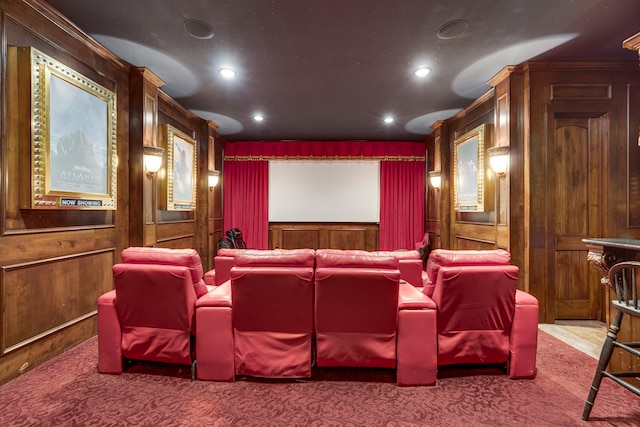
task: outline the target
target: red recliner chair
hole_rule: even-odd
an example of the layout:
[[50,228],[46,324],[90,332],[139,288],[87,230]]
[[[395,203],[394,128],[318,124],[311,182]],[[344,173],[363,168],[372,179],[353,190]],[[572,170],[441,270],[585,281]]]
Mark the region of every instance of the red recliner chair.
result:
[[419,251],[407,251],[403,250],[391,251],[374,251],[354,250],[350,249],[346,250],[334,249],[323,249],[323,253],[331,253],[366,256],[389,256],[398,259],[398,268],[400,272],[400,279],[410,283],[415,287],[421,288],[423,285],[422,272],[422,261],[418,252]]
[[235,255],[249,251],[254,252],[257,250],[238,249],[232,248],[219,248],[214,259],[214,269],[206,273],[205,274],[204,279],[207,285],[212,286],[218,286],[224,283],[225,281],[230,280],[230,271],[234,264],[234,259]]
[[114,289],[98,299],[98,369],[100,373],[122,374],[126,360],[149,361],[190,365],[194,379],[195,361],[194,347],[195,325],[195,304],[199,293],[208,291],[202,280],[202,266],[197,252],[192,249],[177,250],[154,248],[132,248],[122,251],[123,264],[113,265]]
[[504,250],[476,251],[453,251],[437,249],[432,252],[428,268],[437,275],[432,297],[438,308],[438,365],[506,363],[510,378],[534,378],[536,374],[536,362],[538,319],[538,302],[533,296],[517,289],[518,266],[509,265],[510,255]]
[[423,291],[427,296],[432,296],[434,291],[438,273],[441,266],[460,266],[489,265],[510,265],[511,256],[507,251],[499,249],[497,250],[461,250],[433,249],[430,253],[426,263],[426,271],[423,272]]
[[315,303],[316,360],[317,367],[351,367],[396,368],[398,385],[430,385],[436,382],[436,313],[433,301],[407,282],[401,282],[397,259],[391,255],[373,254],[352,251],[318,250],[316,254]]
[[197,375],[198,379],[224,381],[233,381],[236,375],[244,375],[277,378],[311,377],[313,325],[313,286],[315,251],[310,249],[301,250],[249,251],[236,254],[230,273],[231,279],[197,302],[197,337],[196,348],[199,355]]

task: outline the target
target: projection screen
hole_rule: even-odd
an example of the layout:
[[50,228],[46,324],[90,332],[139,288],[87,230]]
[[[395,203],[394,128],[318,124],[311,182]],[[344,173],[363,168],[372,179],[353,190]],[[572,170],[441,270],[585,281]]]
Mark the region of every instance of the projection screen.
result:
[[338,222],[379,223],[380,205],[380,168],[379,161],[290,161],[277,160],[269,162],[269,222]]

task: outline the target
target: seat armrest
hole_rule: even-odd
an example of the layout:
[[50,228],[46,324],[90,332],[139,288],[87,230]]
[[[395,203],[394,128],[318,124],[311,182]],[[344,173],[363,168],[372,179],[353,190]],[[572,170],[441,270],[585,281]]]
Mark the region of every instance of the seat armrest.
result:
[[121,347],[121,329],[115,306],[116,296],[116,291],[112,290],[99,297],[97,304],[98,344],[98,370],[100,373],[119,374],[123,373],[123,359]]
[[204,281],[207,286],[217,286],[216,279],[216,272],[214,268],[213,270],[207,271],[204,275]]
[[509,363],[509,378],[534,378],[536,375],[536,363],[539,309],[537,299],[533,296],[521,290],[516,290],[515,299],[515,308],[512,327],[510,335],[510,351],[511,355]]
[[401,282],[399,286],[398,310],[409,309],[436,309],[436,305],[430,297],[424,294],[421,290],[417,289],[409,283],[405,282]]
[[435,303],[430,298],[408,283],[401,283],[399,289],[397,344],[397,385],[404,386],[435,385],[437,376],[437,312]]
[[427,271],[422,271],[422,290],[424,294],[430,297],[432,296],[435,288],[435,282],[432,282],[428,275]]
[[105,293],[99,297],[98,302],[99,305],[107,306],[108,305],[114,305],[116,298],[116,294],[115,290],[112,290]]
[[516,290],[515,299],[515,304],[524,306],[525,305],[538,306],[538,300],[532,295],[526,292],[520,290]]
[[196,302],[196,309],[200,307],[232,307],[231,292],[231,284],[230,279],[216,288],[199,298]]
[[196,375],[198,380],[221,381],[235,381],[234,342],[231,302],[231,286],[229,280],[222,284],[196,301],[196,346],[197,364]]

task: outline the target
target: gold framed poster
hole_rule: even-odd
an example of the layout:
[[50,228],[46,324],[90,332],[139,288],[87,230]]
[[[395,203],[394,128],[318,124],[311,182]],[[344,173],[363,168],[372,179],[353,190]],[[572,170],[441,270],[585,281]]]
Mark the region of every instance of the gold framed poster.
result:
[[31,173],[30,182],[24,182],[21,200],[21,207],[35,209],[74,209],[115,210],[117,197],[117,129],[116,94],[67,66],[32,47],[18,47],[17,52],[20,87],[20,104],[29,106],[30,116],[30,146],[28,150]]

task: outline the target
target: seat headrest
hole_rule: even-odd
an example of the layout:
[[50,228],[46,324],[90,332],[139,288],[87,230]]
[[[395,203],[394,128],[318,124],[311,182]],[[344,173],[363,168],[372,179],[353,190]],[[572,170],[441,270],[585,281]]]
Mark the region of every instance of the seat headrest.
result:
[[184,266],[189,268],[194,285],[201,281],[204,273],[202,264],[198,252],[194,249],[175,249],[163,248],[141,247],[129,247],[121,252],[123,263],[131,264],[146,264],[167,265]]
[[244,251],[237,254],[234,258],[234,263],[236,267],[313,267],[315,260],[315,250],[311,249],[298,249],[294,250],[275,250],[253,251]]
[[217,255],[222,256],[228,256],[232,257],[236,255],[245,251],[252,251],[247,249],[227,248],[221,248],[217,250]]
[[337,267],[344,268],[365,268],[388,269],[398,269],[399,262],[397,258],[389,254],[376,254],[372,252],[362,251],[353,251],[349,250],[345,251],[335,250],[318,250],[316,253],[316,264],[317,268]]
[[417,251],[413,250],[398,250],[394,251],[380,251],[372,252],[372,254],[388,256],[391,256],[400,260],[416,260],[420,259],[420,255]]
[[382,251],[371,251],[348,249],[350,250],[330,249],[322,249],[321,251],[326,254],[338,254],[354,256],[383,256],[387,257],[391,256],[400,260],[405,260],[420,259],[420,255],[417,251],[411,250]]
[[427,274],[430,280],[435,283],[439,268],[443,266],[456,266],[489,265],[509,265],[511,257],[510,253],[502,249],[490,250],[458,250],[436,249],[430,252],[426,268]]

